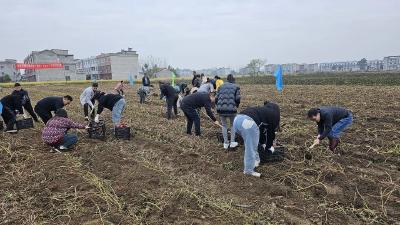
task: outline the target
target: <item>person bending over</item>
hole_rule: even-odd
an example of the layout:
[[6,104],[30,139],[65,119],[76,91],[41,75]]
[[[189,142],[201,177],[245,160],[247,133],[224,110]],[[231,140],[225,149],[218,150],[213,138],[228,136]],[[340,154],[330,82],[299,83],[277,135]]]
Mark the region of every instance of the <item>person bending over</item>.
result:
[[95,122],[98,123],[100,115],[103,111],[105,107],[111,111],[112,111],[112,121],[114,125],[114,128],[120,126],[121,122],[122,114],[125,108],[126,102],[124,98],[121,95],[117,94],[106,94],[102,92],[95,96],[95,99],[99,100],[98,101],[98,107],[97,114],[95,118]]
[[90,116],[91,116],[92,119],[94,116],[94,112],[93,110],[95,101],[94,100],[94,96],[97,91],[98,87],[98,83],[93,83],[91,87],[87,87],[82,93],[80,96],[80,102],[84,109],[84,113],[85,119],[87,122],[89,119],[89,110],[92,112]]
[[169,120],[172,119],[172,107],[174,110],[175,117],[178,113],[177,106],[177,102],[179,98],[179,96],[176,91],[174,87],[169,84],[164,83],[160,83],[160,92],[161,90],[160,98],[161,100],[164,96],[166,97],[167,107],[167,117]]
[[69,105],[73,100],[73,98],[69,95],[67,95],[63,97],[47,97],[40,100],[35,106],[34,110],[36,113],[46,125],[47,121],[52,118],[52,112],[56,112],[57,110],[62,108],[65,106]]
[[[21,84],[17,83],[15,83],[14,88],[14,92],[13,90],[12,95],[16,95],[19,96],[20,100],[21,103],[24,109],[28,112],[35,122],[39,122],[38,119],[38,118],[33,109],[29,96],[27,91],[22,88]],[[21,113],[24,114],[23,110]]]

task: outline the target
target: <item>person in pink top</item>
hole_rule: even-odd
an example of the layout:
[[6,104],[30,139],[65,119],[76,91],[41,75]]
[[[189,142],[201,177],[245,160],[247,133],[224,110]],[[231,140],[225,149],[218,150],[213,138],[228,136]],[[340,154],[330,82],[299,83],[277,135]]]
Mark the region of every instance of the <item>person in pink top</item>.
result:
[[123,97],[124,95],[124,90],[123,90],[125,86],[124,85],[124,81],[120,81],[115,87],[114,89],[117,93],[118,94],[122,95]]
[[45,126],[42,133],[42,138],[45,143],[49,145],[57,148],[60,150],[67,150],[77,143],[78,137],[74,134],[68,134],[68,130],[72,128],[77,129],[88,129],[89,127],[82,124],[77,123],[68,118],[67,112],[63,109],[58,109],[55,114],[55,116],[48,121]]

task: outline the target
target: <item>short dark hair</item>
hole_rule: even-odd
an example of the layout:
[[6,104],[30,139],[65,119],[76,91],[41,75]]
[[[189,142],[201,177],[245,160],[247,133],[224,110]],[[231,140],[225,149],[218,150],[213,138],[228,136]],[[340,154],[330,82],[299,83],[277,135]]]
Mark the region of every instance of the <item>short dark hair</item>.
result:
[[73,98],[69,95],[65,95],[63,98],[68,100],[72,102],[73,100]]
[[308,112],[308,118],[311,118],[315,116],[319,113],[320,113],[320,109],[316,108],[311,108]]
[[265,102],[264,100],[264,105],[266,105],[270,102],[267,100]]
[[22,85],[20,83],[16,83],[15,82],[14,87],[18,87]]
[[235,79],[232,74],[229,74],[227,77],[227,81],[231,83],[234,83],[235,81]]
[[56,116],[61,117],[68,118],[68,115],[66,110],[61,108],[59,109],[55,112],[55,114]]
[[98,83],[92,83],[92,87],[98,87]]

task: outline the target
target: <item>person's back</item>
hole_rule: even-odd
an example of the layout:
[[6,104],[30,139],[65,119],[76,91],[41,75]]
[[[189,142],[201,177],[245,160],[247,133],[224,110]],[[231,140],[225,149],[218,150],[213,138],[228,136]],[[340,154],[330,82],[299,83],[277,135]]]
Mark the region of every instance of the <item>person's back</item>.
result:
[[342,119],[348,117],[349,113],[350,112],[346,109],[339,107],[333,107],[325,106],[327,107],[322,107],[320,108],[321,118],[321,123],[323,123],[327,120],[330,120],[332,123],[332,125],[336,123]]
[[203,83],[198,90],[198,92],[206,93],[210,94],[209,93],[213,92],[213,87],[211,83],[209,82],[205,83]]
[[101,96],[98,101],[99,102],[99,106],[98,113],[99,115],[103,110],[103,108],[108,108],[106,109],[112,110],[115,103],[119,101],[119,100],[123,98],[121,95],[115,94],[105,94]]
[[17,111],[22,112],[22,105],[20,99],[21,98],[17,95],[9,95],[5,96],[0,100],[3,106],[3,107],[7,107],[12,110],[19,110]]
[[161,95],[160,97],[164,96],[168,98],[170,98],[176,95],[177,93],[174,87],[169,84],[161,84],[160,87]]
[[64,98],[60,97],[50,96],[52,97],[48,97],[44,98],[37,102],[36,107],[34,108],[38,107],[42,109],[45,109],[49,111],[55,111],[59,108],[61,108],[64,106],[63,103],[63,99]]
[[142,79],[142,85],[145,87],[149,87],[150,85],[150,80],[148,76],[144,76]]
[[227,83],[223,84],[220,88],[217,93],[216,100],[216,106],[217,112],[221,115],[229,115],[236,114],[237,112],[237,108],[240,103],[240,90],[239,86],[233,83]]

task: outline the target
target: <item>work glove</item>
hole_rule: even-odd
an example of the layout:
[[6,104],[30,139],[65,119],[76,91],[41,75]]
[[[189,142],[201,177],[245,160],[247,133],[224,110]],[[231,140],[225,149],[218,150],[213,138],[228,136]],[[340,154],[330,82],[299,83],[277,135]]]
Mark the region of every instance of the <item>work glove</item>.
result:
[[87,125],[86,127],[85,125],[85,129],[90,129],[91,127]]
[[95,117],[95,120],[94,120],[97,124],[99,121],[99,114],[98,113]]
[[23,118],[25,119],[29,118],[24,114],[23,113]]

